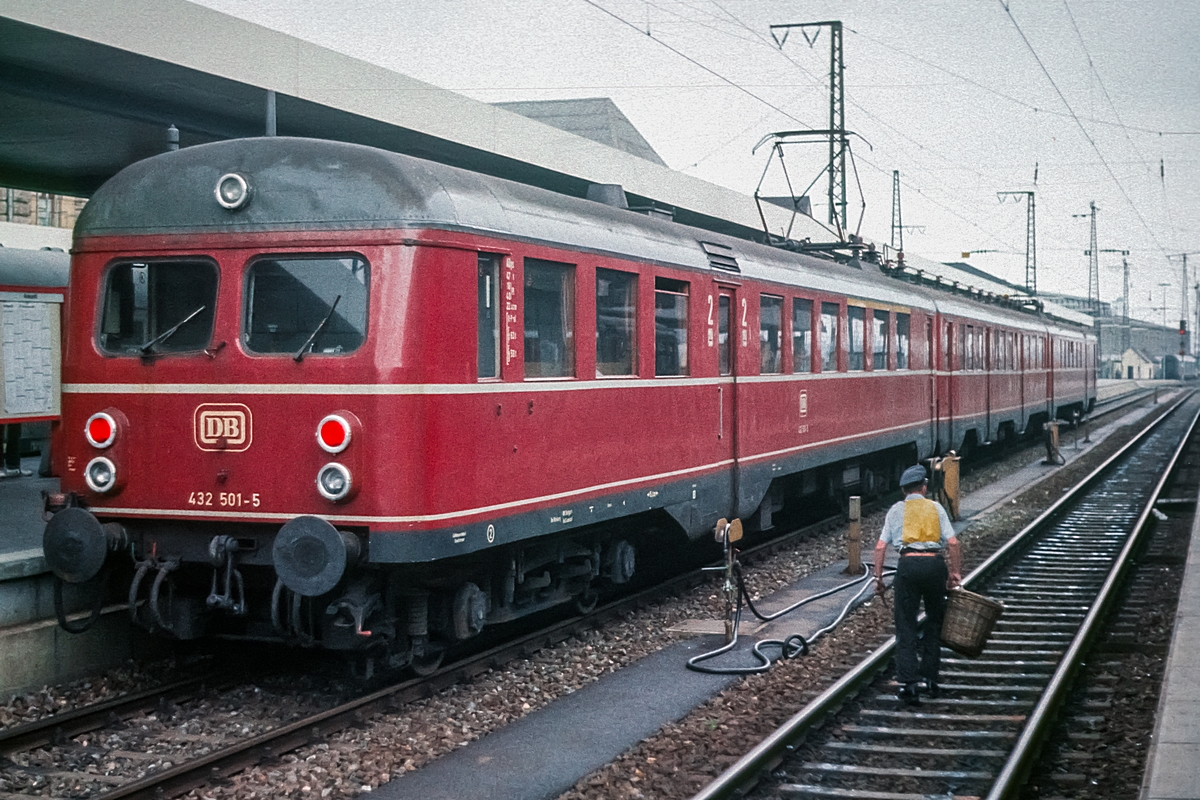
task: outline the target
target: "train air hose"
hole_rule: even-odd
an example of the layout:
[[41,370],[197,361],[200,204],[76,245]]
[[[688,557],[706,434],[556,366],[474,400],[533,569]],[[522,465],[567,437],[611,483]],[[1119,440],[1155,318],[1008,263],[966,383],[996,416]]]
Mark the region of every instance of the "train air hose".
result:
[[[810,645],[840,624],[859,600],[874,583],[870,568],[861,576],[799,601],[773,614],[764,614],[756,608],[746,587],[741,566],[734,555],[731,569],[736,580],[736,602],[733,616],[731,640],[718,649],[692,657],[686,662],[687,669],[710,674],[754,674],[766,672],[775,661],[794,658],[808,653]],[[748,666],[710,666],[703,663],[733,650],[738,645],[738,632],[744,603],[758,620],[768,622],[778,619],[805,605],[859,585],[863,585],[846,603],[833,621],[807,637],[795,633],[783,639],[765,639],[756,642],[750,651],[758,663]],[[763,648],[778,648],[779,653],[773,660]],[[884,577],[894,573],[895,569],[887,569]]]

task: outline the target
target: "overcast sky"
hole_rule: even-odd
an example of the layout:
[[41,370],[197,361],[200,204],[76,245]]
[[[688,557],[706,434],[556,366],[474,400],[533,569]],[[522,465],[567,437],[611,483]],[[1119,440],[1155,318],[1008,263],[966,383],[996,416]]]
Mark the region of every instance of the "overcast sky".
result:
[[[861,232],[872,241],[891,240],[892,170],[900,170],[906,250],[936,260],[959,260],[963,251],[1001,250],[973,255],[967,262],[1017,283],[1024,283],[1026,215],[1024,201],[999,203],[996,191],[1036,191],[1039,289],[1087,295],[1089,228],[1089,202],[1097,204],[1098,249],[1130,250],[1132,314],[1159,322],[1179,315],[1181,268],[1168,254],[1200,251],[1200,13],[1200,0],[1010,0],[910,0],[903,2],[752,0],[445,0],[437,3],[366,0],[201,0],[202,4],[486,102],[608,96],[614,100],[670,167],[751,195],[766,165],[766,150],[750,151],[766,132],[828,126],[829,31],[822,31],[812,46],[795,30],[781,49],[771,39],[769,25],[839,19],[844,25],[846,127],[862,136],[851,144],[866,206]],[[787,151],[792,182],[807,185],[825,164],[828,145],[808,145]],[[1102,300],[1121,297],[1119,253],[1100,256]],[[861,203],[852,173],[848,192],[853,230]],[[824,180],[814,186],[815,216],[825,218]],[[1200,252],[1189,260],[1190,284],[1197,282]],[[779,194],[778,174],[770,174],[764,191]],[[1188,297],[1194,321],[1197,297]]]

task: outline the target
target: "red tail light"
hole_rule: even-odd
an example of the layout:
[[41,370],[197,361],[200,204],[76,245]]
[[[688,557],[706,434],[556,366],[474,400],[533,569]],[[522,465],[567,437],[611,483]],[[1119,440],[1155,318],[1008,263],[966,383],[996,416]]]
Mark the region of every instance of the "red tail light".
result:
[[317,428],[317,441],[321,448],[331,454],[341,453],[349,445],[351,438],[351,427],[348,421],[340,415],[332,414],[322,419]]
[[116,438],[117,426],[112,416],[104,412],[99,412],[90,417],[85,426],[85,436],[87,440],[93,447],[101,449],[109,447]]

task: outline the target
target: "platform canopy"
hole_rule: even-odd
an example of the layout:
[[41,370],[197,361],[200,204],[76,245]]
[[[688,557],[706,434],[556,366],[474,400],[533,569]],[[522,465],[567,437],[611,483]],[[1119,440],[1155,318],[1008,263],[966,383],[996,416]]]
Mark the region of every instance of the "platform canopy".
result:
[[[87,196],[125,165],[167,149],[167,127],[176,126],[182,147],[218,139],[264,135],[268,89],[276,93],[277,134],[333,139],[376,146],[584,197],[590,184],[621,184],[633,205],[655,204],[675,209],[677,221],[744,236],[763,229],[754,199],[588,139],[275,31],[181,0],[0,0],[0,186]],[[830,242],[836,236],[806,216],[793,226],[791,238]],[[767,206],[767,220],[773,234],[787,229],[789,213]]]

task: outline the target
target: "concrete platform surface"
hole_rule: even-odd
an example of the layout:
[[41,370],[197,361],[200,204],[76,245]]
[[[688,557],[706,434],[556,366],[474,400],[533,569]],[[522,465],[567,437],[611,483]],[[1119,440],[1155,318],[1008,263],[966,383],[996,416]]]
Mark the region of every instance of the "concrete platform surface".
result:
[[[41,491],[55,492],[59,490],[59,479],[38,477],[39,458],[32,457],[21,460],[22,470],[30,471],[31,475],[17,478],[0,478],[0,581],[13,577],[24,577],[20,574],[6,575],[7,565],[28,560],[25,551],[36,550],[37,558],[41,557],[42,534],[43,528]],[[32,568],[27,565],[15,569],[27,571]],[[18,558],[4,558],[14,554],[23,554]],[[46,570],[43,563],[38,571]]]
[[1166,665],[1155,729],[1147,762],[1140,800],[1200,800],[1200,514],[1193,526],[1171,644]]

